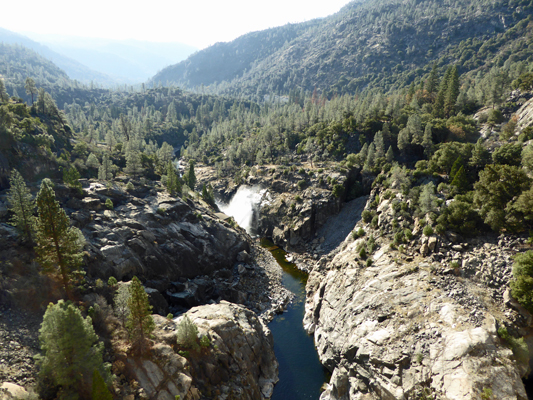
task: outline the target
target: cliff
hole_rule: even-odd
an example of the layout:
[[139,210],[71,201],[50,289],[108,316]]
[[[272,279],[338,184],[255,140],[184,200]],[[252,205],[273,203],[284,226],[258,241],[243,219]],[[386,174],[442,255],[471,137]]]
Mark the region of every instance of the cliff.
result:
[[[511,349],[498,334],[498,327],[505,327],[516,336],[531,335],[532,316],[509,296],[508,286],[511,275],[512,255],[523,249],[524,239],[509,237],[489,237],[453,243],[446,237],[417,235],[402,253],[394,250],[385,236],[381,236],[361,220],[356,226],[376,235],[376,246],[369,262],[363,263],[359,254],[360,246],[366,238],[354,239],[350,234],[337,250],[317,263],[309,277],[304,325],[314,337],[321,361],[332,373],[332,379],[320,399],[403,399],[424,396],[446,399],[478,399],[484,391],[491,390],[495,399],[528,399],[521,378],[528,373],[528,355],[516,347]],[[381,226],[387,225],[392,217],[386,199],[377,208]],[[371,197],[366,207],[375,199]]]

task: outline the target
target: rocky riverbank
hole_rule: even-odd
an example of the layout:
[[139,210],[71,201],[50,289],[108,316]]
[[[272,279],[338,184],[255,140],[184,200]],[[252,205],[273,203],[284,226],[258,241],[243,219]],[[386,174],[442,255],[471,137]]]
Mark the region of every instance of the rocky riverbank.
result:
[[[426,397],[453,399],[478,399],[484,391],[499,399],[527,399],[521,378],[528,372],[528,355],[519,348],[511,348],[498,334],[498,328],[505,327],[516,337],[531,335],[531,315],[509,297],[508,287],[513,254],[523,249],[523,239],[510,237],[478,238],[470,241],[451,235],[454,241],[445,236],[425,237],[419,234],[400,252],[391,247],[388,237],[361,220],[356,227],[366,231],[367,237],[356,239],[350,234],[333,255],[321,259],[314,267],[308,279],[306,312],[304,323],[308,332],[313,334],[321,362],[332,371],[332,379],[320,399],[398,399]],[[360,249],[367,241],[370,234],[374,235],[375,244],[369,263],[361,259]],[[387,226],[390,206],[382,202],[377,207],[381,226]],[[375,199],[371,197],[366,207]]]
[[[245,352],[245,344],[250,343],[249,355],[258,351],[272,355],[257,377],[247,372],[247,364],[236,372],[233,364],[228,380],[219,388],[220,396],[239,393],[239,387],[252,398],[268,397],[277,376],[270,335],[264,324],[288,306],[293,295],[281,285],[282,270],[269,252],[258,245],[242,229],[232,226],[199,200],[190,197],[186,200],[168,197],[164,192],[139,186],[133,191],[127,192],[119,182],[110,187],[87,181],[82,195],[60,185],[55,186],[56,194],[73,223],[82,231],[86,240],[85,257],[86,284],[77,288],[75,294],[86,309],[97,301],[102,310],[112,303],[112,290],[105,285],[110,275],[126,282],[133,274],[141,278],[156,313],[166,317],[168,312],[178,314],[196,306],[202,306],[218,315],[219,304],[224,304],[226,316],[220,319],[237,324],[235,328],[227,327],[229,331],[240,330],[240,339],[219,336],[217,347],[226,349],[227,358],[237,352],[237,344]],[[0,380],[28,388],[35,384],[37,371],[33,357],[39,352],[38,335],[43,311],[49,301],[55,301],[62,295],[53,281],[40,273],[30,248],[21,241],[13,228],[2,222],[0,239],[1,275],[0,296],[3,306],[0,312],[0,338],[5,345],[0,351]],[[138,383],[131,385],[125,376],[119,380],[120,393],[132,398],[143,398],[151,387],[141,374],[131,376]],[[171,396],[188,393],[186,398],[197,398],[205,388],[202,384],[192,382],[199,392],[178,391]],[[161,345],[156,345],[154,355],[174,359]],[[107,350],[108,361],[115,363],[120,357]],[[252,359],[249,371],[257,370],[258,360]],[[159,325],[165,325],[166,318],[154,316]],[[109,198],[114,206],[111,210],[104,205]],[[262,347],[251,344],[258,340]],[[211,365],[219,366],[218,359]],[[255,389],[248,388],[254,381]],[[182,359],[178,365],[187,365]],[[244,317],[249,323],[242,325]],[[206,331],[217,327],[205,327]]]

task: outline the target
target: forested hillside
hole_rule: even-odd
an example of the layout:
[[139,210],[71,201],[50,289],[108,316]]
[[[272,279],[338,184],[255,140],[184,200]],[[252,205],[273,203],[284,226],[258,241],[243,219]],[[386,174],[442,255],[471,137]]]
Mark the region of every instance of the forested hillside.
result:
[[428,73],[435,62],[440,68],[452,62],[457,65],[460,73],[527,60],[531,56],[527,38],[531,35],[530,18],[533,8],[529,1],[519,0],[420,1],[370,0],[362,2],[352,2],[335,15],[303,24],[291,25],[247,35],[228,43],[220,43],[198,53],[177,65],[166,68],[152,79],[153,83],[173,83],[190,88],[204,85],[216,92],[253,96],[260,101],[265,94],[280,92],[286,94],[295,89],[312,91],[315,87],[329,94],[353,93],[367,87],[388,89],[407,85]]

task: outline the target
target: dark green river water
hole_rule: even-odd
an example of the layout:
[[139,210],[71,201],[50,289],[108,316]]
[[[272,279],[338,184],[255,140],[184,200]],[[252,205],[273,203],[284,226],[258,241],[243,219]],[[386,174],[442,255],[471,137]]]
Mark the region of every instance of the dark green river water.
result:
[[[302,322],[304,314],[305,300],[305,289],[307,274],[297,269],[294,264],[285,261],[285,252],[281,249],[277,248],[270,251],[284,270],[282,281],[284,286],[295,294],[295,298],[284,313],[275,317],[269,325],[274,337],[274,350],[279,363],[279,381],[275,387],[272,399],[277,400],[319,399],[323,383],[328,381],[327,371],[321,366],[314,344],[313,337],[308,335],[303,328]],[[260,245],[270,249],[274,247],[273,243],[263,239]]]

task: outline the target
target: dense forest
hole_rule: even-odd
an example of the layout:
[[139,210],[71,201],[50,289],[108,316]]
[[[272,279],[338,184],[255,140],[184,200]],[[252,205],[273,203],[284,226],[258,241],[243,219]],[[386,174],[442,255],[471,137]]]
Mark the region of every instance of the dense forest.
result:
[[507,62],[526,61],[531,56],[528,41],[530,33],[529,17],[533,10],[529,1],[398,1],[384,0],[379,1],[352,2],[335,15],[300,25],[289,25],[244,36],[230,43],[222,43],[199,52],[183,62],[165,69],[152,79],[153,84],[172,83],[192,89],[204,85],[214,92],[250,96],[262,101],[264,95],[275,93],[288,94],[291,90],[300,89],[312,91],[315,87],[329,95],[348,93],[352,94],[365,88],[379,88],[387,90],[418,82],[436,63],[440,69],[451,63],[458,66],[460,74],[475,70],[486,70],[493,66],[501,67]]

